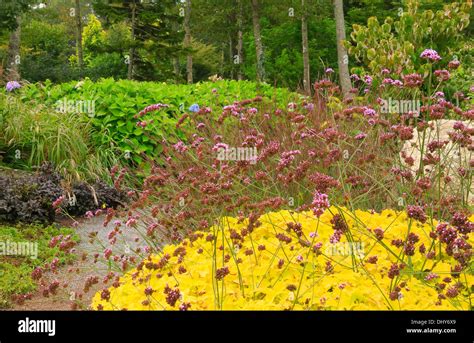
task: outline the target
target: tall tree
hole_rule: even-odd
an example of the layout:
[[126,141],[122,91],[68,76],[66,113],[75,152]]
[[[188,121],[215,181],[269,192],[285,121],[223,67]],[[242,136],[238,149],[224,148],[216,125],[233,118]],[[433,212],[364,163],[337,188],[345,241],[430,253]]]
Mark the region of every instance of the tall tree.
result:
[[131,11],[130,25],[131,31],[131,45],[129,53],[127,78],[129,79],[133,79],[134,78],[135,56],[135,41],[136,19],[137,5],[134,0],[130,5]]
[[174,77],[172,59],[178,52],[178,43],[183,41],[182,31],[173,31],[173,22],[182,22],[176,12],[176,0],[145,1],[141,0],[94,0],[93,4],[95,13],[101,18],[105,26],[125,22],[129,23],[130,35],[127,78],[131,79],[146,80],[159,78],[165,80]]
[[19,67],[20,57],[21,33],[21,15],[31,9],[31,5],[37,1],[35,0],[2,0],[0,3],[0,31],[5,30],[10,31],[8,47],[7,63],[5,76],[7,80],[18,80],[20,77]]
[[[180,66],[179,55],[175,52],[172,58],[173,70],[174,77],[175,81],[175,83],[179,83],[180,79],[181,79]],[[172,24],[172,28],[174,32],[178,32],[179,28],[179,26],[177,22],[173,22]],[[175,49],[178,50],[180,49]]]
[[237,76],[238,80],[242,80],[243,78],[242,68],[243,58],[243,15],[242,0],[237,0],[237,12],[238,10],[237,19],[238,30],[237,37],[237,49],[238,69]]
[[256,50],[257,68],[257,80],[260,82],[264,81],[265,76],[264,61],[263,43],[262,43],[260,23],[259,4],[259,0],[252,0],[252,16],[253,28],[255,43]]
[[307,10],[305,4],[305,0],[302,0],[302,6],[301,11],[302,9],[301,23],[302,43],[303,65],[304,70],[303,71],[303,81],[304,91],[306,95],[311,95],[310,67],[309,57],[308,34],[307,14]]
[[[187,49],[191,49],[191,29],[190,25],[191,9],[191,0],[186,0],[185,16],[184,21],[185,36],[184,41],[184,47]],[[190,51],[188,52],[186,60],[186,65],[187,83],[192,84],[193,82],[193,64],[192,55]]]
[[75,9],[76,31],[76,50],[78,61],[78,65],[82,70],[84,64],[83,59],[82,38],[82,20],[80,4],[80,0],[75,0]]
[[6,79],[10,81],[13,80],[19,80],[20,78],[19,64],[20,60],[21,31],[21,15],[16,16],[16,29],[10,33],[8,48],[8,54],[6,72]]
[[339,77],[343,95],[345,97],[350,97],[350,93],[351,85],[348,66],[348,56],[347,51],[342,42],[346,39],[345,28],[344,16],[343,9],[343,0],[334,0],[334,9],[336,25],[336,29],[337,49],[338,59]]

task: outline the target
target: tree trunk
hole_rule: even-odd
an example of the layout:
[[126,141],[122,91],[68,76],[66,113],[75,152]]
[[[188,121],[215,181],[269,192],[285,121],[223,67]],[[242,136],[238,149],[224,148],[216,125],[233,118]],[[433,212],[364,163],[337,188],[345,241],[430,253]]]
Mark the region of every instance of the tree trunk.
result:
[[[180,62],[179,55],[176,55],[172,57],[172,59],[173,71],[175,79],[175,83],[177,84],[179,83],[181,78],[180,67]],[[179,29],[177,21],[172,23],[172,28],[174,32],[178,32]],[[176,46],[176,50],[179,50],[179,48],[180,47]]]
[[343,47],[343,42],[346,38],[345,33],[345,29],[343,7],[343,0],[334,0],[334,9],[336,24],[337,49],[338,59],[339,77],[343,95],[345,97],[350,97],[351,95],[350,91],[351,85],[348,67],[348,57],[347,52],[344,46]]
[[75,0],[75,4],[76,34],[76,49],[78,61],[78,65],[81,70],[83,67],[83,59],[82,38],[82,20],[80,8],[80,0]]
[[132,11],[131,26],[131,47],[129,53],[129,60],[127,77],[130,81],[134,78],[134,74],[135,46],[135,38],[136,16],[136,4],[134,1],[131,6]]
[[173,66],[173,70],[175,78],[175,83],[179,84],[180,74],[180,65],[179,58],[177,57],[173,57],[172,60]]
[[[191,47],[191,33],[190,24],[191,4],[191,0],[186,0],[186,6],[184,22],[185,35],[184,42],[184,47],[190,49]],[[192,85],[193,81],[193,65],[192,54],[188,52],[187,59],[186,67],[187,79],[187,83]]]
[[20,56],[21,34],[21,18],[19,14],[16,19],[17,23],[17,27],[10,35],[8,49],[8,54],[6,72],[6,77],[7,81],[20,80],[20,74],[19,70]]
[[237,41],[238,39],[237,47],[238,69],[237,76],[238,80],[243,80],[243,75],[241,66],[243,62],[243,33],[242,29],[243,24],[242,19],[243,14],[242,13],[242,0],[238,0],[238,28]]
[[229,33],[228,37],[229,41],[229,50],[230,68],[229,72],[230,78],[230,79],[234,79],[234,68],[235,70],[234,61],[233,42],[232,38],[232,34]]
[[302,29],[302,43],[303,63],[304,67],[303,76],[303,81],[304,91],[306,95],[311,95],[311,88],[310,71],[309,54],[308,37],[307,14],[305,4],[305,0],[302,0],[302,17],[301,21]]
[[260,29],[259,5],[258,0],[252,0],[252,16],[254,36],[256,49],[257,68],[257,80],[260,82],[264,81],[265,72],[264,69],[264,59],[263,48]]
[[225,63],[225,43],[223,43],[222,46],[221,50],[220,67],[220,76],[222,76],[224,75]]

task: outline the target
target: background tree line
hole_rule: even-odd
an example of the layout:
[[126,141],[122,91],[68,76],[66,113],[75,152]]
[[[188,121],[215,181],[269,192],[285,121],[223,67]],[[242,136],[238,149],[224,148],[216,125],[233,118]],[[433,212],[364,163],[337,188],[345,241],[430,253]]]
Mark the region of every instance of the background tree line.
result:
[[[257,80],[280,86],[309,91],[311,82],[322,75],[328,66],[339,72],[344,92],[349,86],[349,68],[361,63],[350,58],[340,41],[350,35],[353,25],[366,25],[369,17],[375,16],[382,21],[389,16],[396,18],[409,0],[190,0],[2,0],[0,4],[0,72],[4,81],[22,78],[32,82],[49,79],[56,83],[87,77],[94,79],[109,77],[184,83],[191,83],[206,80],[214,74],[224,78]],[[435,0],[418,1],[420,9],[438,10],[451,1]],[[470,37],[473,30],[470,24],[466,37]]]

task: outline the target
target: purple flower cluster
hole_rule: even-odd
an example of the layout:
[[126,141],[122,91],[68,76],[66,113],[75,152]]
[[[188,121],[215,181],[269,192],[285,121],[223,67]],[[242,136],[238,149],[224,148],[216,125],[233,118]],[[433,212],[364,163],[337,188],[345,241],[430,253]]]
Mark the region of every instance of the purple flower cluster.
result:
[[437,61],[441,60],[441,58],[438,53],[438,52],[432,49],[425,49],[420,55],[421,58],[426,59],[433,61]]
[[141,117],[150,112],[158,110],[169,107],[169,105],[160,103],[156,104],[150,105],[146,107],[135,116],[137,117]]
[[313,213],[318,217],[320,217],[324,212],[324,210],[330,207],[330,204],[328,199],[328,195],[320,192],[316,191],[313,198],[312,205]]
[[16,81],[9,81],[6,85],[6,90],[10,92],[16,89],[21,88],[21,85]]

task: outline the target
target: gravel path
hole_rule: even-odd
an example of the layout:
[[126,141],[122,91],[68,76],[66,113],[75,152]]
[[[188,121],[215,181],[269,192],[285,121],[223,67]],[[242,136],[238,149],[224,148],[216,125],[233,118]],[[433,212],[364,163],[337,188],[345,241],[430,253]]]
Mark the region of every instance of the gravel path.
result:
[[[98,253],[102,256],[104,250],[98,242],[108,242],[107,234],[111,231],[113,224],[103,227],[104,216],[94,217],[95,218],[80,220],[76,232],[80,238],[80,242],[76,246],[77,260],[71,265],[61,266],[55,274],[51,272],[45,273],[43,278],[49,281],[58,280],[61,284],[60,289],[57,294],[44,297],[40,290],[34,293],[32,299],[26,301],[22,304],[15,304],[11,310],[72,310],[73,299],[77,299],[81,309],[87,309],[95,292],[100,289],[105,287],[101,280],[108,274],[108,267],[105,263],[103,258],[99,258],[99,262],[94,264],[92,260],[94,254]],[[138,235],[136,230],[124,228],[114,247],[114,254],[126,254],[137,247],[135,239]],[[99,283],[92,286],[89,292],[84,294],[79,299],[79,295],[83,292],[84,285],[87,279],[91,275],[99,277]],[[98,238],[91,244],[90,234],[96,232]],[[71,221],[62,221],[58,223],[63,226],[70,226]],[[81,261],[81,256],[85,253],[90,257],[85,261]],[[62,288],[65,283],[69,284],[66,288]]]

